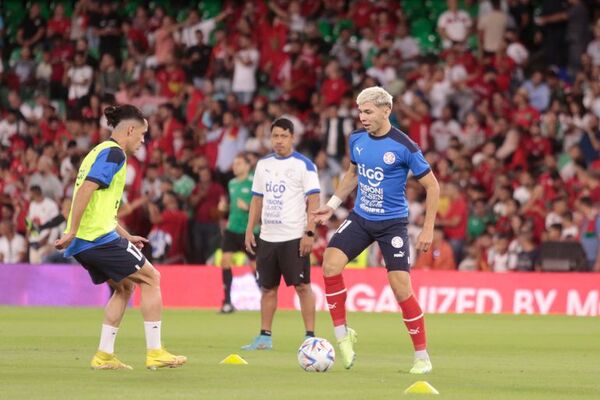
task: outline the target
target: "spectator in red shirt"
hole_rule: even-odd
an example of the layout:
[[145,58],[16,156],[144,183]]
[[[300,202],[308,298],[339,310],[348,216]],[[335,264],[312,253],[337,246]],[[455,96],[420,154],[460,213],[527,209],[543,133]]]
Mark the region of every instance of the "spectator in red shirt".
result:
[[220,231],[219,224],[220,214],[218,208],[219,199],[226,194],[221,185],[213,181],[212,172],[207,168],[203,168],[198,171],[200,180],[189,198],[190,204],[193,208],[192,237],[192,247],[191,262],[199,264],[204,264],[217,248],[220,241]]
[[523,89],[519,89],[513,97],[513,101],[516,106],[516,110],[514,112],[512,117],[513,123],[524,128],[528,128],[532,123],[539,121],[540,113],[534,107],[529,104],[527,92]]
[[415,263],[412,268],[414,269],[435,270],[456,270],[456,263],[454,257],[452,246],[450,244],[444,237],[444,233],[442,228],[436,225],[434,232],[433,242],[430,250],[425,252],[420,252],[417,257]]
[[446,193],[450,200],[450,203],[447,211],[444,215],[440,215],[436,224],[437,225],[444,228],[444,232],[453,250],[455,259],[459,264],[462,259],[462,253],[467,232],[468,216],[468,206],[465,198],[457,185],[453,183],[446,183],[444,186]]
[[321,89],[324,106],[335,105],[339,105],[343,97],[350,88],[345,78],[341,76],[338,61],[331,61],[324,70],[327,77],[324,81]]
[[152,258],[157,262],[165,264],[185,263],[185,254],[187,237],[188,217],[187,213],[181,210],[176,193],[169,191],[162,194],[162,211],[157,204],[150,202],[148,206],[150,221],[153,225],[152,229],[148,236],[152,249]]
[[68,39],[70,35],[71,25],[71,20],[65,16],[65,12],[64,5],[58,1],[55,6],[54,12],[52,18],[48,22],[47,30],[46,34],[48,38],[58,35]]

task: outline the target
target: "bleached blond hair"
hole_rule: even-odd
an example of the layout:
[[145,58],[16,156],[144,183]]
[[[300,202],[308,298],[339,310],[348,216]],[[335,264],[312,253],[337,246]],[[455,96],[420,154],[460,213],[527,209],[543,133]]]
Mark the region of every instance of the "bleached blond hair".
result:
[[365,103],[370,102],[377,106],[388,106],[392,109],[393,101],[393,97],[386,90],[381,87],[375,86],[364,89],[357,97],[356,100],[357,105],[361,105]]

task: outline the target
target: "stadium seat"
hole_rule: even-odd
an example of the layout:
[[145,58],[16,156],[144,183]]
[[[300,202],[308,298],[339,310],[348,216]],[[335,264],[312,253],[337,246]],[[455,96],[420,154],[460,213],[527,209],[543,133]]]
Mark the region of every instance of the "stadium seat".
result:
[[220,0],[204,0],[199,3],[198,7],[201,13],[202,18],[205,19],[211,18],[217,16],[221,12],[222,8]]
[[403,3],[403,9],[406,15],[410,21],[416,19],[423,18],[427,16],[428,8],[427,10],[426,6],[423,1],[417,0],[408,0]]
[[317,25],[322,37],[326,42],[331,43],[333,39],[333,34],[331,24],[327,21],[322,19],[318,21]]

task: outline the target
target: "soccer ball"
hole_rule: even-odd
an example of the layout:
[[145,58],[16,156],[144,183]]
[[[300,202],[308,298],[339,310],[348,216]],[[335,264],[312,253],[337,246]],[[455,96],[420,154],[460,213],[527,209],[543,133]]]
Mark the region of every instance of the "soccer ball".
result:
[[335,360],[335,351],[332,345],[324,338],[313,337],[307,339],[303,342],[298,350],[297,356],[300,367],[308,372],[326,372],[333,364]]

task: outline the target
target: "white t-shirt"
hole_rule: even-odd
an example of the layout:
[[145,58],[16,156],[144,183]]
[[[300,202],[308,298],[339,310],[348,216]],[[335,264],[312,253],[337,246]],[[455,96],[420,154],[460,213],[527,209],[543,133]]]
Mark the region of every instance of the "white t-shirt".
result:
[[69,90],[68,93],[68,97],[70,100],[74,99],[78,99],[88,94],[90,87],[92,83],[93,73],[93,69],[88,65],[84,65],[82,66],[74,66],[69,69],[67,73],[70,80]]
[[[59,208],[56,202],[46,197],[39,203],[34,201],[30,202],[27,218],[39,226],[48,222],[59,214]],[[39,235],[32,233],[29,238],[29,241],[36,243],[45,238],[50,236],[56,228],[43,230]]]
[[596,66],[600,66],[600,40],[594,40],[588,44],[586,53],[590,56],[593,65]]
[[460,138],[462,131],[460,124],[456,120],[451,120],[446,123],[442,120],[438,120],[431,125],[430,132],[433,138],[436,151],[443,153],[449,148],[451,138],[454,137]]
[[[444,29],[449,39],[455,42],[464,42],[467,38],[472,22],[469,14],[464,11],[460,10],[456,12],[447,11],[440,15],[437,26]],[[444,39],[444,48],[450,47],[451,43]]]
[[15,234],[13,238],[10,240],[6,237],[0,235],[0,253],[3,257],[2,258],[2,263],[8,264],[12,264],[21,262],[18,255],[26,252],[26,242],[23,236],[19,234]]
[[311,194],[320,193],[320,189],[317,169],[314,163],[304,156],[297,152],[293,152],[289,157],[279,158],[273,153],[258,161],[255,172],[252,188],[253,195],[263,197],[261,220],[262,221],[260,239],[270,242],[280,242],[292,240],[302,237],[307,223],[306,206],[306,197]]
[[209,42],[211,33],[215,29],[216,25],[214,18],[212,18],[200,22],[196,24],[182,29],[180,37],[180,40],[185,46],[187,48],[197,45],[198,43],[195,32],[198,30],[202,31],[204,44],[206,44]]
[[[256,49],[248,48],[237,52],[235,59],[232,86],[232,90],[235,92],[255,92],[257,87],[256,78],[256,72],[260,55]],[[250,60],[251,64],[245,65],[240,59]]]

